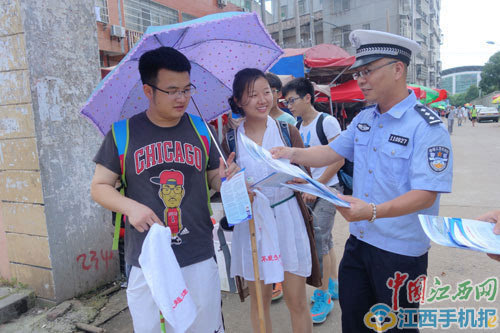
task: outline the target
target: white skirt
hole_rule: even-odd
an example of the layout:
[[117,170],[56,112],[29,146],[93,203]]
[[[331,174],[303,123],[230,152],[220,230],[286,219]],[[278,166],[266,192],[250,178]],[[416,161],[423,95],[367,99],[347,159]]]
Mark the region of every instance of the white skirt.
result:
[[[257,246],[260,278],[267,284],[282,282],[284,277],[284,271],[303,277],[310,276],[312,263],[308,236],[300,208],[295,197],[273,208],[261,206],[267,201],[255,199],[252,207],[256,229]],[[231,265],[231,277],[240,276],[249,281],[255,281],[253,266],[249,227],[248,221],[235,226],[232,238]],[[280,196],[285,199],[293,193],[287,189],[280,189],[287,196]]]

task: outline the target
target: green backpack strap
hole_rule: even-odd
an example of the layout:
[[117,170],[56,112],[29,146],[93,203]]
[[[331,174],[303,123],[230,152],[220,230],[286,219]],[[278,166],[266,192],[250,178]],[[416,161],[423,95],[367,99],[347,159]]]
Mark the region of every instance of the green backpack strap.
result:
[[[127,185],[125,175],[125,164],[128,147],[129,139],[129,119],[125,119],[120,121],[113,123],[111,128],[116,147],[117,147],[120,162],[121,176],[121,181],[120,194],[125,195],[125,189]],[[116,213],[115,220],[115,228],[114,232],[112,250],[118,250],[118,246],[121,226],[121,222],[123,218],[123,214],[119,213]]]
[[[198,116],[190,114],[187,114],[192,126],[201,142],[204,150],[206,158],[205,170],[208,164],[211,144],[211,137],[207,126],[202,118]],[[209,189],[207,175],[205,171],[205,182],[207,194],[208,202],[207,201],[209,211],[211,216],[213,213],[211,208],[210,199],[210,193]]]

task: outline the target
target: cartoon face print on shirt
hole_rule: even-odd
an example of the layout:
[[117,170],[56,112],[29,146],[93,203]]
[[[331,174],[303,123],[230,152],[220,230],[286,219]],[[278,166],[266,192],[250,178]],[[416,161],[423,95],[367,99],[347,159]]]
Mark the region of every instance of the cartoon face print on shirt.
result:
[[177,245],[181,244],[182,241],[178,235],[181,231],[186,234],[187,230],[183,230],[180,206],[185,193],[184,186],[184,176],[182,172],[175,170],[165,170],[160,173],[159,177],[152,177],[149,181],[160,186],[158,193],[166,208],[164,211],[164,224],[170,228],[172,236],[172,244]]

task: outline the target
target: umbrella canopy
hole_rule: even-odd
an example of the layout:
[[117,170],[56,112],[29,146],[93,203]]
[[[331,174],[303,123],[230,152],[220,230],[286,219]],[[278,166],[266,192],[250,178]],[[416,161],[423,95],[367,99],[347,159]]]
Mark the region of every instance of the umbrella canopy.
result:
[[433,101],[433,103],[441,101],[443,101],[448,98],[448,94],[446,90],[445,89],[441,89],[433,88],[433,90],[437,91],[439,94],[437,98]]
[[413,91],[415,94],[417,99],[421,100],[421,99],[425,98],[426,94],[425,91],[424,91],[417,87],[411,86],[407,86],[407,88],[413,90]]
[[500,104],[500,95],[491,102],[495,104]]
[[438,97],[439,97],[440,93],[434,89],[419,85],[411,84],[408,86],[413,87],[417,87],[421,89],[423,91],[425,91],[425,96],[424,98],[420,98],[420,101],[424,104],[428,104],[435,101]]
[[498,98],[500,98],[500,94],[496,94],[491,98],[494,100]]
[[[157,26],[149,27],[141,39],[119,64],[98,86],[80,112],[92,121],[103,135],[108,132],[113,122],[130,117],[147,109],[148,101],[143,92],[138,66],[140,56],[146,52],[162,46],[172,47],[183,53],[191,61],[191,81],[196,87],[197,92],[192,97],[206,120],[212,120],[229,110],[228,99],[232,93],[232,85],[235,74],[240,70],[247,67],[257,68],[264,71],[277,60],[283,52],[266,31],[256,13],[227,12],[207,16],[186,22],[165,26]],[[192,100],[187,109],[189,113],[198,114]]]
[[447,105],[448,106],[446,102],[442,101],[440,101],[432,103],[428,106],[435,108],[442,109],[446,109]]

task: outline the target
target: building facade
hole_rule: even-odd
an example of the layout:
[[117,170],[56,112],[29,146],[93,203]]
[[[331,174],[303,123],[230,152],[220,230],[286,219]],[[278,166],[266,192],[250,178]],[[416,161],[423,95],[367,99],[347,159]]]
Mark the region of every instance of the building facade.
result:
[[441,71],[441,77],[440,88],[445,89],[452,95],[466,92],[470,86],[479,86],[479,82],[481,81],[481,73],[484,66],[462,66],[448,69]]
[[414,83],[436,88],[439,84],[441,66],[440,55],[441,33],[439,24],[441,7],[440,0],[334,0],[323,2],[323,21],[325,42],[336,44],[347,50],[350,54],[354,54],[348,38],[350,32],[357,29],[378,30],[400,35],[417,41],[421,47],[420,53],[413,56],[409,70],[408,81]]
[[[324,43],[323,30],[323,0],[284,0],[276,1],[271,1],[271,19],[266,21],[268,31],[276,42],[283,48],[299,48],[308,47],[319,44]],[[298,35],[296,30],[296,26],[300,26],[300,31]],[[312,32],[310,24],[312,20],[314,23]],[[296,11],[298,12],[299,20],[296,20]],[[313,14],[311,16],[311,6]]]
[[183,22],[210,14],[229,11],[251,11],[252,1],[238,0],[202,0],[188,1],[166,0],[94,0],[97,25],[100,62],[101,67],[115,66],[142,36],[149,25],[165,25]]
[[[407,37],[417,41],[423,47],[419,54],[414,55],[409,69],[408,82],[434,87],[439,85],[441,66],[440,55],[441,31],[439,25],[441,0],[331,0],[327,1],[315,0],[273,0],[272,4],[273,22],[268,22],[268,29],[272,36],[284,48],[308,47],[312,44],[328,43],[337,45],[345,49],[351,54],[355,54],[355,50],[351,46],[349,39],[350,32],[357,29],[361,29],[385,31]],[[295,6],[298,7],[300,27],[300,39],[296,38],[296,31]],[[314,20],[313,30],[314,38],[311,38],[310,19]],[[310,6],[312,2],[313,11],[311,16]],[[282,36],[280,40],[280,29]]]

